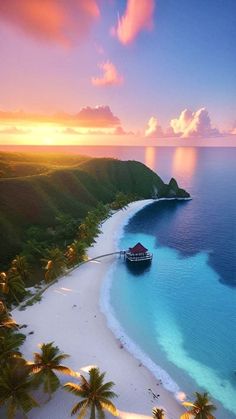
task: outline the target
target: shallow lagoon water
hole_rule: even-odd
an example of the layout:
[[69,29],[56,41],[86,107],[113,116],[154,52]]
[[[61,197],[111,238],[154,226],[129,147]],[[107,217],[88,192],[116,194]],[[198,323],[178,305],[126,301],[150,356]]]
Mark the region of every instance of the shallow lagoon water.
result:
[[208,263],[209,255],[205,252],[200,252],[194,256],[184,257],[176,250],[158,245],[154,236],[135,233],[126,233],[120,242],[121,248],[126,248],[139,240],[155,251],[152,265],[141,273],[133,272],[121,261],[117,262],[113,275],[113,280],[110,292],[110,300],[116,317],[127,334],[155,364],[160,365],[171,376],[166,386],[174,392],[181,390],[186,392],[189,397],[195,390],[206,389],[216,400],[221,402],[225,409],[219,404],[217,417],[230,419],[236,417],[236,377],[234,373],[236,340],[235,327],[235,321],[236,293],[221,283],[216,273]]

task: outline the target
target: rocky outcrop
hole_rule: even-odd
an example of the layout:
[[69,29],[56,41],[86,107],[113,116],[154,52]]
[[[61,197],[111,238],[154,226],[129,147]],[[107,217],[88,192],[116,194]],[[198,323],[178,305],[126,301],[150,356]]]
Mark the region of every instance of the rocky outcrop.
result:
[[176,180],[173,178],[172,177],[168,185],[168,197],[188,198],[190,197],[190,194],[186,191],[183,189],[179,188],[179,187]]

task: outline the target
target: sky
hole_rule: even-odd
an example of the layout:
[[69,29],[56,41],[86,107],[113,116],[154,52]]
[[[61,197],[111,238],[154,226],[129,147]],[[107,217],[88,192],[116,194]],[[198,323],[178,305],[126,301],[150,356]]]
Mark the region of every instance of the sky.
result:
[[0,48],[1,54],[0,77],[0,144],[129,144],[137,145],[145,143],[157,145],[183,144],[198,145],[208,144],[227,145],[236,145],[236,0],[35,0],[0,0]]

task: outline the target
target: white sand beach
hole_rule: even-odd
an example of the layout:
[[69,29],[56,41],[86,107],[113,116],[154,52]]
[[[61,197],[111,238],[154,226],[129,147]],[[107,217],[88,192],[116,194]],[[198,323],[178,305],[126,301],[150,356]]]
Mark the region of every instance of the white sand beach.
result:
[[[157,385],[157,379],[129,353],[120,344],[107,325],[107,321],[99,306],[101,286],[115,256],[110,256],[99,260],[86,263],[64,277],[45,291],[40,302],[28,307],[24,311],[14,310],[13,317],[21,324],[27,324],[27,328],[21,330],[27,334],[33,331],[33,334],[29,334],[22,348],[23,353],[28,360],[32,359],[33,352],[38,351],[38,344],[54,341],[63,352],[70,354],[70,358],[64,363],[77,371],[86,373],[90,366],[96,365],[103,371],[107,371],[106,378],[115,382],[114,390],[119,396],[114,402],[119,410],[121,418],[150,418],[153,407],[158,405],[166,410],[168,419],[177,419],[183,411],[181,406],[175,399],[173,394],[164,389],[162,385]],[[90,258],[115,251],[117,238],[124,223],[137,211],[152,201],[147,200],[135,202],[129,205],[127,209],[118,211],[103,224],[101,233],[97,239],[96,244],[90,248],[88,253]],[[29,418],[42,419],[65,419],[70,417],[71,409],[77,398],[60,389],[53,396],[50,402],[30,412]],[[160,396],[157,403],[149,389]],[[61,376],[62,382],[71,381],[71,377]],[[108,413],[106,417],[111,417]]]

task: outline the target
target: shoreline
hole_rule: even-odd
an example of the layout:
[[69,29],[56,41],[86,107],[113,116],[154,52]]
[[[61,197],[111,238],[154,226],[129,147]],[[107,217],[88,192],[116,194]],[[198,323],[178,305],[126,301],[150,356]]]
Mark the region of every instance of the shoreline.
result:
[[[157,383],[157,378],[127,350],[115,336],[108,325],[108,320],[101,310],[101,301],[100,296],[115,257],[110,256],[99,260],[89,261],[63,277],[45,291],[40,302],[31,306],[27,307],[25,311],[14,310],[14,317],[19,323],[28,325],[25,330],[28,334],[33,331],[27,338],[22,350],[25,357],[30,360],[37,349],[37,344],[54,341],[62,351],[71,355],[67,363],[70,368],[83,373],[93,365],[97,365],[102,371],[107,371],[106,378],[115,382],[115,392],[120,396],[114,401],[122,418],[150,418],[153,407],[158,405],[166,410],[168,419],[177,419],[184,410],[172,393]],[[133,215],[146,206],[158,200],[150,200],[135,201],[128,205],[127,209],[118,211],[101,225],[102,232],[93,247],[89,248],[88,255],[91,259],[99,255],[116,251],[118,242],[125,226]],[[75,401],[75,397],[62,390],[58,390],[49,403],[31,411],[28,416],[33,419],[54,418],[56,413],[57,419],[65,419],[70,417],[70,411]],[[71,381],[71,377],[61,376],[61,384]],[[155,394],[160,394],[158,402],[154,399],[149,389]],[[108,413],[106,417],[112,417]]]

